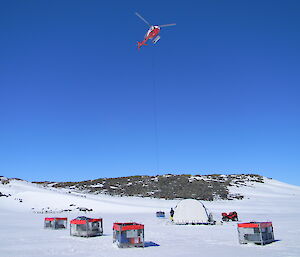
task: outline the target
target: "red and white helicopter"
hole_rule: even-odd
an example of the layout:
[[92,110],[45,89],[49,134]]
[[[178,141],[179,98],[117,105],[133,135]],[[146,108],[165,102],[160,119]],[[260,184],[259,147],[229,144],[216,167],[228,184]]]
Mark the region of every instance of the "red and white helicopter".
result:
[[153,26],[138,13],[136,12],[135,14],[142,20],[150,27],[145,36],[144,35],[144,40],[141,42],[137,42],[138,44],[138,48],[139,50],[142,45],[147,45],[146,42],[151,39],[153,44],[157,43],[160,38],[160,36],[158,35],[160,31],[160,28],[165,27],[177,25],[175,23],[171,24],[157,25]]

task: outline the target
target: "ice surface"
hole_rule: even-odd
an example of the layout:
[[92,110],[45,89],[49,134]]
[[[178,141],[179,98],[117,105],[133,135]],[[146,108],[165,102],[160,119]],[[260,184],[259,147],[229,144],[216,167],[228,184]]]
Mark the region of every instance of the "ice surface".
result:
[[[240,193],[246,196],[244,200],[204,202],[205,206],[212,212],[215,219],[220,221],[222,212],[237,211],[241,222],[255,221],[273,221],[276,242],[265,246],[249,245],[239,245],[236,222],[230,222],[223,225],[208,226],[204,225],[172,225],[169,220],[156,218],[155,212],[160,210],[169,213],[170,208],[175,206],[180,201],[141,198],[133,197],[114,197],[102,195],[89,195],[70,193],[64,190],[42,188],[37,185],[22,181],[12,181],[6,185],[0,185],[0,192],[12,195],[8,197],[0,197],[0,257],[34,257],[55,256],[90,257],[101,256],[105,257],[118,256],[144,257],[153,256],[194,256],[227,257],[231,256],[244,257],[262,256],[283,257],[300,257],[300,228],[298,224],[300,211],[300,187],[293,186],[265,178],[265,183],[257,183],[249,187],[231,188],[232,193]],[[82,215],[97,218],[102,216],[104,224],[104,237],[85,238],[71,237],[68,230],[47,230],[43,229],[44,216],[59,216],[68,217],[69,220]],[[145,234],[146,248],[120,249],[112,244],[112,223],[117,221],[122,222],[133,221],[145,224]],[[84,214],[76,209],[77,206],[91,208],[92,212]],[[44,213],[47,212],[58,212],[64,209],[69,209],[73,211],[61,213]],[[43,214],[33,212],[43,212]]]

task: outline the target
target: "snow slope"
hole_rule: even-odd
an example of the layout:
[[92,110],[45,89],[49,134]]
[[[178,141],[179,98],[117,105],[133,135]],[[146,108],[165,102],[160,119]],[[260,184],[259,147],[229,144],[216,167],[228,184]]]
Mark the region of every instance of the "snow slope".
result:
[[[44,188],[28,182],[12,180],[8,185],[0,185],[0,193],[12,195],[8,197],[0,197],[0,257],[24,257],[65,256],[82,257],[103,256],[107,257],[116,256],[173,256],[201,256],[205,255],[222,257],[233,256],[276,256],[293,257],[300,256],[300,229],[297,225],[300,209],[300,187],[290,185],[277,181],[264,178],[265,183],[258,183],[244,187],[231,187],[232,193],[240,193],[245,196],[245,200],[203,202],[217,220],[221,219],[221,212],[237,211],[241,222],[256,221],[273,221],[276,242],[265,246],[250,245],[239,245],[235,222],[212,226],[182,226],[172,225],[168,219],[159,219],[155,217],[155,212],[161,210],[169,213],[170,207],[174,207],[179,201],[128,197],[114,197],[102,195],[85,195],[58,189]],[[90,217],[104,217],[104,237],[86,238],[71,237],[68,230],[62,230],[56,231],[43,229],[43,219],[47,216],[63,216],[71,219],[84,214],[75,207],[85,207],[94,209],[91,213],[85,214]],[[145,223],[145,233],[146,247],[142,249],[119,249],[112,244],[112,223],[116,221],[122,222],[133,221]],[[58,212],[64,209],[69,209],[73,211],[61,213],[44,213],[46,212]]]

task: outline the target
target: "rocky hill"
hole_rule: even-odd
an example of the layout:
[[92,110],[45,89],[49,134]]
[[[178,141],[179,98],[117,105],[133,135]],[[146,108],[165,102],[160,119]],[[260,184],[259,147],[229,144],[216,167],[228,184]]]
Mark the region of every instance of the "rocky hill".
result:
[[243,199],[243,196],[239,194],[231,194],[229,188],[233,186],[240,187],[253,185],[255,183],[264,183],[264,180],[262,176],[254,174],[242,174],[222,175],[218,174],[206,175],[189,175],[185,174],[181,175],[177,175],[167,174],[168,175],[146,176],[136,176],[112,178],[105,178],[76,182],[33,182],[46,187],[62,188],[75,192],[99,194],[105,194],[123,196],[129,196],[148,197],[170,199],[174,199],[191,198],[201,200],[207,200],[226,199],[230,200],[235,199]]

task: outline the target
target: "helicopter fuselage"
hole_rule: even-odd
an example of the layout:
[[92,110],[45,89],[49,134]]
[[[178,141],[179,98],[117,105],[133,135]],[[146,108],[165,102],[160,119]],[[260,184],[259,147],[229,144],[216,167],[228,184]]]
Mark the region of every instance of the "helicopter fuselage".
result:
[[158,26],[151,26],[147,32],[144,38],[145,39],[151,39],[155,37],[159,34],[160,30],[160,27]]

